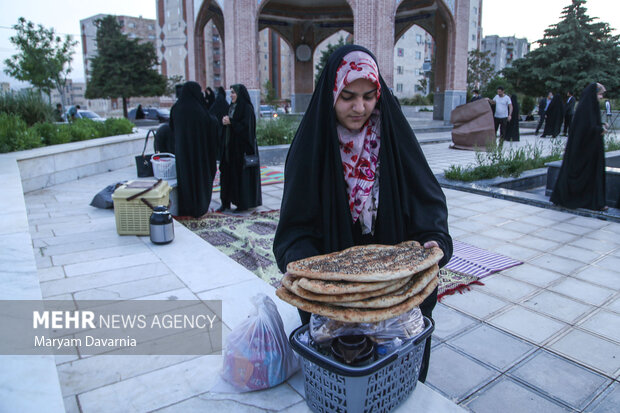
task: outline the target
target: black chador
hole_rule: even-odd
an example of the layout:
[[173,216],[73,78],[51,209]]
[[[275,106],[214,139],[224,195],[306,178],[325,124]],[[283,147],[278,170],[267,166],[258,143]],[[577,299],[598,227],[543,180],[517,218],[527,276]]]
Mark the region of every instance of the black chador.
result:
[[605,160],[602,123],[597,95],[597,83],[592,83],[584,90],[579,101],[569,130],[569,134],[561,168],[551,198],[551,202],[570,208],[585,208],[595,210],[601,210],[605,205]]
[[217,90],[217,94],[214,102],[209,111],[216,119],[219,126],[219,130],[217,142],[218,149],[217,150],[217,160],[221,162],[221,155],[223,151],[224,143],[224,128],[222,124],[222,120],[224,116],[228,115],[229,105],[226,99],[226,93],[224,89],[220,86]]
[[[334,88],[337,71],[344,56],[356,50],[365,52],[377,61],[368,50],[360,46],[348,45],[340,48],[331,55],[322,73],[290,148],[285,167],[285,181],[279,225],[276,231],[273,250],[280,270],[284,272],[288,263],[303,258],[342,250],[352,246],[374,243],[392,245],[408,240],[416,240],[421,243],[434,240],[445,253],[440,265],[445,265],[452,255],[452,241],[448,231],[445,197],[427,162],[412,130],[381,76],[377,76],[382,90],[376,108],[380,110],[380,144],[378,170],[380,192],[373,233],[363,234],[359,219],[353,224],[343,170],[334,104]],[[437,289],[420,307],[424,315],[430,317],[437,300]],[[425,366],[430,355],[430,344],[426,343]],[[306,322],[307,314],[302,314],[302,322]],[[426,376],[423,370],[421,381]]]
[[256,121],[253,107],[246,87],[241,84],[231,86],[237,95],[236,103],[231,103],[228,114],[231,124],[225,127],[225,137],[224,148],[220,165],[221,196],[222,206],[228,208],[232,204],[236,205],[239,211],[260,206],[262,202],[260,175],[260,166],[250,167],[244,167],[244,155],[258,154],[258,149],[256,137]]
[[179,99],[171,110],[170,125],[174,138],[177,176],[178,206],[179,215],[199,217],[208,211],[211,200],[213,180],[216,172],[216,147],[217,125],[215,119],[208,113],[203,95],[199,84],[195,82],[186,82],[182,87]]
[[544,130],[542,136],[546,136],[555,137],[560,134],[563,121],[563,105],[561,97],[555,94],[547,109],[545,113],[545,123]]
[[513,108],[511,116],[511,120],[507,124],[506,132],[504,140],[508,141],[520,141],[519,120],[519,107],[518,98],[516,94],[511,94],[511,100]]

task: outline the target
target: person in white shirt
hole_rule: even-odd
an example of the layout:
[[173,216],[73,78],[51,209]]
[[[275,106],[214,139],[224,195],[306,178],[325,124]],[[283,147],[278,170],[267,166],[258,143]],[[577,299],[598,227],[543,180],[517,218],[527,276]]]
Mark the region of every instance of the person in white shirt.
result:
[[503,141],[506,131],[507,124],[511,118],[513,109],[511,99],[504,93],[504,89],[501,85],[497,89],[497,95],[493,98],[492,105],[495,105],[495,112],[494,116],[495,126],[495,133],[497,134],[498,127],[501,126],[500,131],[500,140]]
[[610,127],[612,123],[612,115],[611,104],[609,100],[606,100],[605,103],[606,121],[606,122]]

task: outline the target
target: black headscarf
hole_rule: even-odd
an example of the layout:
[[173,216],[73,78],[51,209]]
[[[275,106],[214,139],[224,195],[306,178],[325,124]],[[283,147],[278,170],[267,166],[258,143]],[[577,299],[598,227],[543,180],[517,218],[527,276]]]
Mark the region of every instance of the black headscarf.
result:
[[[374,236],[363,239],[359,223],[353,224],[349,208],[337,133],[333,93],[336,73],[343,57],[351,51],[360,50],[375,58],[366,48],[354,45],[346,45],[332,53],[321,75],[314,93],[289,150],[285,168],[285,181],[280,220],[274,239],[274,253],[280,270],[284,272],[289,262],[315,255],[338,251],[352,246],[371,242],[392,245],[408,240],[417,240],[421,243],[432,240],[437,241],[444,254],[441,265],[445,265],[452,255],[452,242],[448,232],[445,197],[426,160],[412,130],[391,93],[382,93],[377,103],[381,113],[379,200]],[[380,75],[381,89],[387,92],[388,88]]]
[[215,100],[215,95],[213,90],[209,87],[208,86],[205,90],[205,92],[204,96],[207,106],[207,108],[211,108]]
[[598,210],[605,206],[605,160],[603,136],[603,130],[597,93],[597,84],[592,82],[583,92],[577,106],[569,131],[568,139],[560,172],[551,197],[551,202],[571,208],[586,208],[594,210]]
[[511,102],[513,107],[512,112],[511,119],[508,123],[505,135],[505,141],[520,141],[519,122],[519,107],[518,98],[516,94],[511,94]]
[[549,136],[554,137],[559,136],[563,122],[563,105],[562,100],[560,96],[556,94],[553,98],[546,110],[545,115],[545,124],[543,134],[543,136]]
[[243,164],[245,155],[259,154],[256,137],[256,120],[253,105],[246,87],[240,83],[231,86],[237,95],[236,102],[230,105],[229,112],[231,123],[226,129],[226,142],[220,166],[221,178],[221,196],[223,204],[234,203],[240,210],[252,208],[262,204],[262,199],[260,177],[260,170],[258,166],[245,168]]
[[178,189],[179,215],[198,217],[203,215],[208,210],[211,199],[213,178],[216,172],[215,154],[216,156],[215,141],[217,134],[217,126],[214,119],[208,113],[199,83],[191,81],[184,84],[178,100],[171,111],[170,126],[174,135]]

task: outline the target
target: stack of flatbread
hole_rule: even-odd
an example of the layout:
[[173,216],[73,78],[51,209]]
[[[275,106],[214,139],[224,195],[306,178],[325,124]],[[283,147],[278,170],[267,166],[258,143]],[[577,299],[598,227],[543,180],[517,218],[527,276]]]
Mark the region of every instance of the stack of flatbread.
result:
[[377,322],[398,316],[412,309],[423,302],[438,285],[438,263],[444,253],[437,247],[426,249],[415,241],[408,241],[394,246],[378,245],[355,246],[339,252],[316,256],[289,263],[287,267],[287,273],[282,280],[282,286],[275,291],[278,297],[300,309],[336,320],[346,322]]

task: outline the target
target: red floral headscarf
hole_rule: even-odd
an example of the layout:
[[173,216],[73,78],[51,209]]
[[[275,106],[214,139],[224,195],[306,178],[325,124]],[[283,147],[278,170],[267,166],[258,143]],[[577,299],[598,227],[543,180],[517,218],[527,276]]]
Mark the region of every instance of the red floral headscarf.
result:
[[[380,113],[376,108],[360,131],[350,130],[337,123],[337,128],[340,144],[340,151],[349,200],[349,206],[354,223],[359,219],[362,226],[362,233],[372,233],[378,205],[378,158],[380,146]],[[379,98],[381,90],[378,68],[375,61],[366,53],[361,51],[354,51],[345,55],[337,71],[334,89],[334,106],[343,89],[352,82],[359,79],[367,79],[377,86],[377,98]]]

